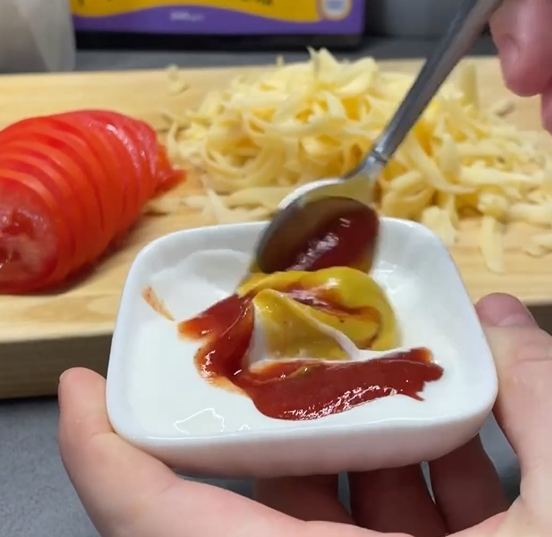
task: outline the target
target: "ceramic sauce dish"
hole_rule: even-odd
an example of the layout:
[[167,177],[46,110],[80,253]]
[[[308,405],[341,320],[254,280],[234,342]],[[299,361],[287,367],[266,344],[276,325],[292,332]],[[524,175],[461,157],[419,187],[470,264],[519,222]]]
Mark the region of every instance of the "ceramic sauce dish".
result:
[[107,380],[107,406],[112,427],[124,439],[173,467],[193,475],[240,477],[267,477],[324,474],[394,467],[435,459],[462,445],[477,433],[491,410],[497,394],[497,378],[492,356],[474,308],[452,259],[441,241],[423,226],[407,221],[382,218],[378,251],[371,274],[385,292],[395,312],[401,336],[401,348],[427,347],[443,371],[442,378],[426,384],[418,399],[394,394],[355,406],[343,412],[309,420],[273,419],[259,412],[249,397],[205,381],[193,361],[200,343],[179,337],[177,322],[193,317],[218,301],[232,295],[247,269],[254,246],[265,223],[251,223],[184,230],[163,237],[146,246],[136,257],[125,284],[112,343]]

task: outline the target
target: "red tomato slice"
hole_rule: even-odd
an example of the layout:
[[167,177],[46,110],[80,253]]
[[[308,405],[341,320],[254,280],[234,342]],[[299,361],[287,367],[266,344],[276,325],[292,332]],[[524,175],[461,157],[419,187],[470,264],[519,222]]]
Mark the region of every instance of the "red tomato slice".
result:
[[147,153],[135,125],[135,120],[114,112],[96,111],[86,111],[93,117],[104,122],[108,122],[114,126],[116,132],[124,146],[133,163],[133,168],[136,172],[133,176],[136,181],[135,187],[137,192],[137,199],[136,212],[132,217],[132,221],[136,220],[141,209],[151,196],[152,192],[153,179],[151,175],[150,170]]
[[109,187],[109,179],[106,172],[98,160],[94,157],[85,141],[81,138],[58,128],[47,121],[37,121],[43,119],[38,117],[36,121],[24,121],[9,127],[5,130],[10,132],[8,137],[4,131],[0,132],[0,144],[18,144],[23,147],[28,147],[31,143],[35,144],[33,151],[55,162],[64,169],[70,172],[68,180],[75,188],[76,194],[80,194],[89,208],[87,212],[90,222],[89,235],[92,229],[95,233],[89,237],[89,249],[88,262],[96,259],[104,250],[112,237],[120,212],[120,204],[118,208],[113,201],[112,191]]
[[83,210],[76,202],[74,192],[68,183],[61,178],[57,170],[41,157],[40,153],[33,153],[26,150],[9,145],[0,152],[0,165],[5,169],[23,173],[36,179],[54,196],[59,206],[62,218],[67,221],[72,236],[71,255],[77,265],[85,262],[85,253],[82,243],[78,238],[83,236],[87,228],[87,223],[83,221]]
[[154,189],[152,195],[166,191],[173,187],[181,181],[185,175],[184,171],[173,168],[169,160],[166,147],[158,142],[156,133],[148,124],[141,122],[140,128],[143,133],[143,137],[147,142],[147,149],[154,179]]
[[[45,175],[37,172],[36,177],[40,179],[47,188],[54,192],[61,192],[64,196],[63,203],[70,203],[78,214],[72,218],[72,228],[77,234],[77,240],[79,244],[78,252],[75,256],[75,264],[85,264],[91,262],[95,257],[95,252],[101,249],[101,241],[104,233],[100,206],[97,200],[93,189],[83,170],[65,152],[53,147],[51,143],[30,137],[24,137],[28,141],[13,139],[3,146],[0,156],[9,153],[19,155],[20,160],[35,159],[42,168],[49,171]],[[88,240],[83,240],[84,236]]]
[[153,189],[150,197],[159,192],[168,190],[182,180],[184,173],[173,168],[168,158],[166,147],[159,143],[155,130],[148,124],[142,121],[135,120],[135,127],[140,131],[142,140],[145,145],[145,149],[148,155],[148,160],[150,164],[150,168],[154,181],[152,187]]
[[65,123],[69,122],[78,130],[88,132],[89,137],[94,137],[98,148],[97,152],[106,162],[106,166],[111,172],[109,176],[111,184],[120,196],[119,206],[120,214],[120,223],[116,236],[120,236],[127,231],[130,224],[134,221],[138,205],[137,172],[134,168],[134,163],[128,151],[116,131],[116,127],[110,123],[100,119],[89,113],[80,111],[61,114],[53,117],[57,120]]
[[116,221],[118,227],[111,231],[109,241],[113,239],[113,233],[117,234],[120,230],[126,213],[126,203],[123,186],[123,178],[126,171],[112,146],[109,130],[106,125],[98,122],[91,122],[85,113],[81,112],[62,114],[50,116],[50,120],[57,128],[80,138],[88,145],[91,152],[103,169],[107,182],[108,194],[104,200],[104,204],[109,207],[108,212],[113,212],[118,215]]
[[0,291],[6,293],[32,292],[50,283],[58,282],[67,276],[70,269],[70,260],[71,238],[67,224],[61,215],[59,203],[47,189],[35,178],[26,174],[5,169],[0,163]]
[[155,130],[148,124],[142,121],[134,120],[135,126],[140,132],[142,141],[145,145],[151,172],[154,179],[152,195],[160,191],[165,191],[176,185],[184,177],[184,172],[174,169],[169,160],[166,147],[159,143]]
[[146,185],[147,196],[145,200],[146,201],[151,198],[152,193],[155,189],[155,162],[151,160],[151,154],[157,149],[157,136],[154,130],[142,121],[130,118],[127,118],[127,130],[137,139],[141,149],[142,158],[147,168],[147,172],[144,176],[143,180]]
[[[155,130],[145,122],[114,112],[90,110],[68,113],[76,117],[89,115],[100,118],[103,124],[109,119],[113,125],[121,129],[128,134],[130,141],[139,141],[142,155],[146,158],[149,170],[149,178],[152,180],[147,182],[148,186],[145,191],[140,188],[142,205],[157,193],[165,192],[183,180],[186,172],[172,168],[165,147],[158,142]],[[140,166],[139,181],[144,188],[144,168]]]
[[182,170],[177,170],[173,168],[168,158],[166,147],[159,143],[155,130],[148,124],[143,121],[130,118],[123,116],[129,123],[129,127],[137,133],[139,139],[141,140],[143,149],[146,155],[152,180],[150,186],[149,195],[145,201],[151,199],[155,194],[164,192],[175,186],[184,178],[185,174]]
[[[132,124],[131,127],[136,131],[137,135],[141,141],[144,150],[147,156],[147,161],[150,169],[151,177],[155,179],[156,171],[156,162],[158,146],[158,141],[156,132],[151,126],[144,122],[139,120],[132,120]],[[153,182],[151,187],[155,186],[155,182]]]
[[168,157],[166,147],[160,144],[159,145],[157,155],[157,167],[156,172],[157,186],[155,194],[160,194],[169,190],[185,179],[186,171],[173,168]]
[[[99,164],[89,157],[86,144],[80,138],[68,133],[64,133],[59,129],[53,128],[48,118],[36,118],[17,123],[0,132],[0,143],[4,144],[14,140],[20,143],[22,140],[38,142],[46,145],[46,152],[53,148],[57,149],[56,156],[64,156],[64,165],[70,160],[74,165],[78,165],[88,184],[78,185],[88,194],[96,198],[98,206],[100,209],[101,191],[97,180],[92,180],[90,175],[101,175]],[[102,229],[104,219],[101,213]]]

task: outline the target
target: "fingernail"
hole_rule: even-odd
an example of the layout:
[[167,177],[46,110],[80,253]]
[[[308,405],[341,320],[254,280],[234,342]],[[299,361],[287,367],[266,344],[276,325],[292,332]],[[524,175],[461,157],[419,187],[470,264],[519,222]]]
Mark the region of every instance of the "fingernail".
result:
[[517,42],[513,37],[509,36],[505,36],[499,40],[499,52],[502,59],[505,65],[509,68],[513,67],[517,63],[519,56],[520,52],[520,48]]
[[506,316],[501,321],[497,326],[500,327],[532,327],[536,325],[534,318],[528,309],[522,304],[523,308],[523,311],[518,313]]
[[490,326],[499,327],[517,327],[521,328],[528,327],[535,327],[536,323],[532,315],[525,305],[515,297],[510,295],[497,293],[486,297],[478,303],[477,310],[483,323]]
[[58,383],[59,384],[61,384],[63,380],[63,379],[68,371],[69,370],[66,370],[62,372],[59,378]]

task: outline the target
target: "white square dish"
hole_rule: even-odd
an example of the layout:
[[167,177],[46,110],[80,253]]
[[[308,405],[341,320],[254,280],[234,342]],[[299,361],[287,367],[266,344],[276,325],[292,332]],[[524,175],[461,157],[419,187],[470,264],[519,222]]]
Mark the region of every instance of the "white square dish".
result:
[[380,244],[372,275],[384,289],[397,316],[404,347],[428,347],[445,372],[440,380],[426,385],[420,401],[399,394],[365,403],[345,412],[309,421],[274,420],[259,413],[249,398],[207,383],[197,372],[193,359],[198,344],[179,339],[175,323],[159,315],[143,298],[144,289],[151,287],[177,321],[188,319],[233,292],[246,270],[251,253],[265,223],[238,224],[186,230],[168,235],[149,244],[136,257],[125,284],[112,343],[107,380],[107,408],[113,428],[123,438],[175,468],[197,475],[239,477],[267,477],[338,473],[400,466],[438,458],[473,438],[491,410],[497,394],[497,379],[492,355],[474,309],[453,261],[441,241],[425,227],[408,221],[382,218]]

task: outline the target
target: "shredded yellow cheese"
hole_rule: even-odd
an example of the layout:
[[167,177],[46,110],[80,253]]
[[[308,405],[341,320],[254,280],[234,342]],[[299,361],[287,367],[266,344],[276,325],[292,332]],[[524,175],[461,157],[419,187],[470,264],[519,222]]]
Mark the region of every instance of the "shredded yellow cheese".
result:
[[180,94],[185,91],[190,87],[188,83],[180,77],[179,69],[176,65],[172,65],[167,68],[168,84],[167,89],[169,94],[174,95]]
[[[200,173],[207,194],[182,200],[189,205],[202,210],[222,223],[264,219],[270,216],[283,198],[298,186],[323,178],[342,176],[355,166],[385,126],[413,81],[411,76],[381,71],[372,57],[350,62],[339,62],[325,49],[318,51],[310,50],[310,62],[285,65],[280,59],[275,68],[236,77],[222,90],[209,93],[198,108],[173,115],[168,144],[171,157]],[[416,220],[428,226],[450,246],[457,240],[459,222],[467,215],[481,215],[480,248],[488,268],[495,273],[505,271],[502,239],[505,223],[522,221],[550,230],[546,235],[537,235],[527,249],[529,255],[543,255],[552,249],[552,158],[540,151],[535,138],[506,122],[502,117],[512,109],[511,103],[502,100],[486,111],[480,106],[475,67],[467,62],[461,66],[456,84],[446,83],[380,177],[379,211],[385,215]]]

